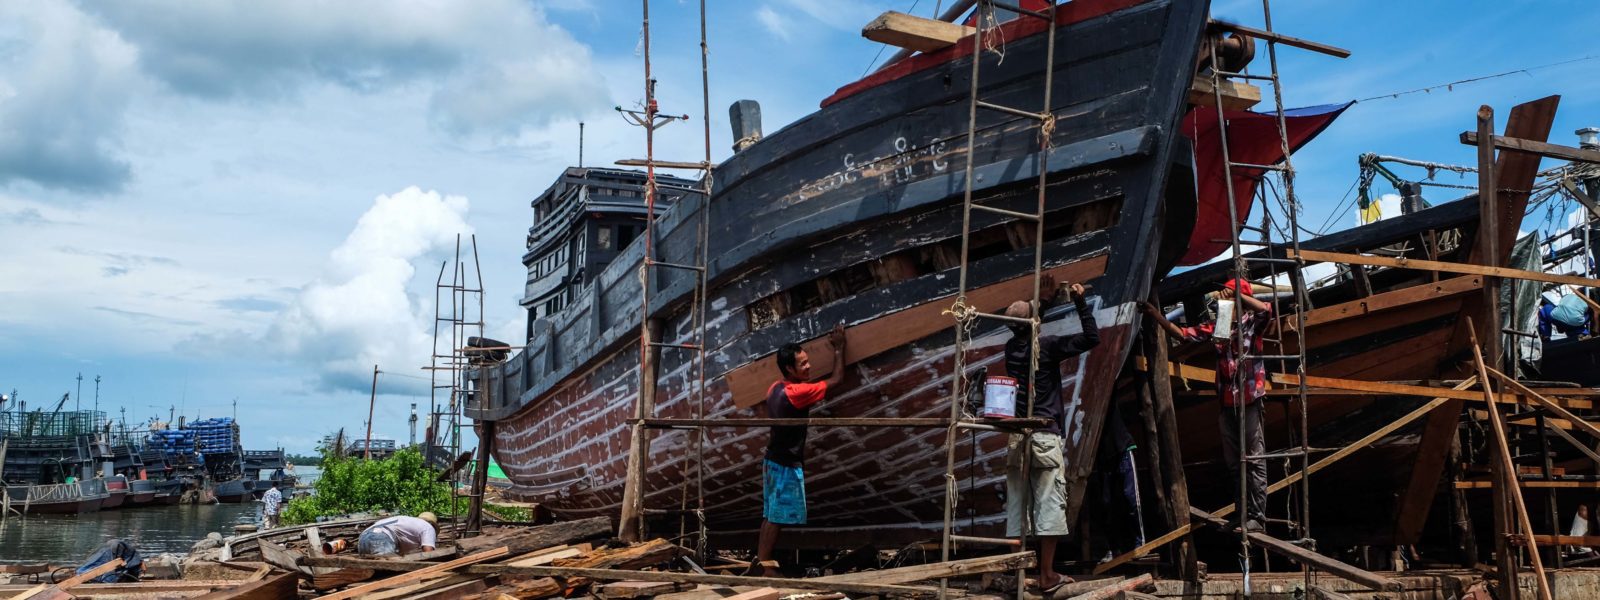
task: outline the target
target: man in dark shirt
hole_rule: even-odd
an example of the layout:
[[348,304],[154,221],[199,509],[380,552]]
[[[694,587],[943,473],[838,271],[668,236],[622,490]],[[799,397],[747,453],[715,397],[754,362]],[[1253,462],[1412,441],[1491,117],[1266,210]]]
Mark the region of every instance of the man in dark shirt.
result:
[[[1087,305],[1083,285],[1065,286],[1080,318],[1082,332],[1072,336],[1039,336],[1040,357],[1033,378],[1034,398],[1031,417],[1048,419],[1049,425],[1029,436],[1011,434],[1008,439],[1007,484],[1007,536],[1020,537],[1025,533],[1039,538],[1039,588],[1049,591],[1070,580],[1053,571],[1057,540],[1068,533],[1066,518],[1066,477],[1062,439],[1065,429],[1065,413],[1061,391],[1060,363],[1088,351],[1099,344],[1098,330],[1092,309]],[[1028,414],[1026,387],[1031,360],[1032,344],[1030,326],[1014,323],[1011,327],[1012,336],[1005,346],[1006,375],[1017,380],[1023,390],[1018,394],[1016,415]],[[1031,303],[1018,300],[1007,309],[1006,316],[1025,319],[1033,318]],[[1054,287],[1054,281],[1045,281],[1046,290]]]
[[[764,520],[760,529],[757,564],[761,564],[764,576],[775,577],[781,574],[769,563],[781,525],[802,525],[807,522],[803,467],[807,427],[803,425],[772,426],[764,463],[764,481],[763,492]],[[787,343],[777,352],[777,364],[784,378],[771,385],[765,402],[769,418],[809,418],[811,407],[824,399],[829,389],[838,385],[843,381],[846,338],[842,323],[829,333],[828,339],[833,351],[832,370],[825,381],[812,382],[809,356],[798,343]]]

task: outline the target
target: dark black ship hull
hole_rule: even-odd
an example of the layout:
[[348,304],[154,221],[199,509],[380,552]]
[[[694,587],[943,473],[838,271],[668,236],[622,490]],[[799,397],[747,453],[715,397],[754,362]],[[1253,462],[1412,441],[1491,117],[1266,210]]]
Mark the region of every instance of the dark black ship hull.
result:
[[[816,416],[949,416],[954,321],[944,315],[957,289],[971,57],[970,42],[888,69],[890,75],[842,90],[822,108],[715,167],[711,199],[685,198],[658,220],[659,261],[694,264],[701,218],[709,227],[706,405],[692,406],[697,378],[687,352],[662,352],[656,417],[748,416],[775,375],[772,355],[783,342],[806,342],[817,365],[825,331],[842,321],[852,340],[845,381]],[[1037,200],[1040,159],[1048,155],[1044,267],[1059,279],[1092,284],[1091,302],[1101,325],[1102,346],[1064,369],[1071,435],[1067,441],[1074,501],[1081,498],[1115,375],[1132,344],[1137,304],[1186,243],[1195,210],[1188,152],[1175,129],[1183,114],[1207,11],[1205,1],[1126,1],[1065,3],[1058,33],[1052,108],[1055,126],[1043,151],[1036,120],[981,110],[972,153],[975,197],[992,206],[1031,213]],[[499,421],[494,454],[514,484],[508,493],[537,501],[560,516],[615,515],[622,496],[631,411],[638,389],[641,243],[634,243],[563,311],[535,322],[528,348],[491,372],[489,399],[469,406],[470,418]],[[898,538],[921,537],[940,520],[944,482],[943,430],[829,428],[813,432],[806,465],[813,531],[836,536],[850,531]],[[707,516],[715,530],[747,530],[759,522],[763,429],[711,429],[700,458],[688,456],[691,436],[676,430],[653,438],[645,506],[677,506],[683,484],[703,459]],[[968,303],[989,312],[1031,295],[1033,229],[1008,217],[975,212]],[[1046,36],[1012,28],[1003,53],[984,52],[982,96],[986,101],[1035,111],[1042,103]],[[965,518],[990,531],[1001,519],[1004,439],[991,433],[960,442]],[[692,274],[662,269],[653,273],[651,318],[661,320],[667,343],[692,342]],[[965,358],[968,365],[996,373],[1003,328],[980,326]],[[1073,333],[1078,319],[1066,318],[1047,325],[1046,333]]]

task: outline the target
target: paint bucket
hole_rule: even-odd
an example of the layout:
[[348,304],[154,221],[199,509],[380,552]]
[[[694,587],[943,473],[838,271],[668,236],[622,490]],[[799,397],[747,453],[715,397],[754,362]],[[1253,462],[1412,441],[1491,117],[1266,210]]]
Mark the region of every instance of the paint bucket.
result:
[[985,384],[984,405],[982,416],[988,418],[1015,418],[1015,406],[1018,383],[1014,378],[1002,376],[991,376],[986,378]]
[[323,542],[323,554],[328,555],[337,554],[345,549],[347,545],[347,541],[343,539],[336,539],[338,538]]

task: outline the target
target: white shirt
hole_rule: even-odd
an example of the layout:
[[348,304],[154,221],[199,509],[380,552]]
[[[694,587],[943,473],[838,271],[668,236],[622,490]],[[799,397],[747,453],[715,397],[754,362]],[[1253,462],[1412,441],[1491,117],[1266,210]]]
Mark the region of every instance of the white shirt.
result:
[[279,511],[282,500],[282,496],[280,491],[275,487],[268,490],[262,497],[264,515],[276,515]]
[[398,553],[405,554],[419,550],[425,547],[436,547],[436,532],[433,526],[426,521],[419,518],[408,516],[396,516],[378,521],[371,527],[387,533],[395,540]]

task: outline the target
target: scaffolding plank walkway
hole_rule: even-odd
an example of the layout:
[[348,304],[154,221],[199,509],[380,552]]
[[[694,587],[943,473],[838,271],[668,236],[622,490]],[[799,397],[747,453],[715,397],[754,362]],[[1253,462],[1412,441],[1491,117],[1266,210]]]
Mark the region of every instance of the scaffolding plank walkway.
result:
[[[1269,536],[1263,533],[1251,533],[1247,536],[1256,545],[1309,567],[1315,568],[1365,586],[1377,591],[1399,592],[1404,590],[1400,582],[1300,547],[1292,543]],[[1192,509],[1191,516],[1227,532],[1227,523],[1222,519],[1197,509]]]

